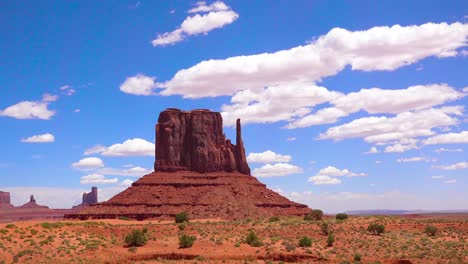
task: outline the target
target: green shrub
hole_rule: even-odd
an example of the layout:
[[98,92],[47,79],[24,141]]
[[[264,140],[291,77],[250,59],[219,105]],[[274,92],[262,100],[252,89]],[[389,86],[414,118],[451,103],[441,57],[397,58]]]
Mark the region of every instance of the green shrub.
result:
[[132,230],[132,232],[126,236],[125,240],[126,246],[131,247],[137,247],[145,245],[147,243],[148,239],[145,233],[141,230]]
[[326,223],[325,221],[320,224],[319,224],[321,231],[324,235],[328,235],[331,231],[331,226],[327,221]]
[[307,221],[314,220],[321,220],[323,216],[323,211],[318,209],[313,209],[309,214],[307,214],[304,216],[304,220],[309,220]]
[[379,235],[385,231],[385,226],[383,224],[373,223],[368,226],[367,231],[375,235]]
[[182,223],[178,225],[178,229],[182,231],[183,230],[185,230],[186,226],[186,224],[184,223]]
[[129,217],[126,216],[118,216],[120,217],[117,219],[122,220],[128,221],[131,220]]
[[312,243],[311,239],[306,236],[305,236],[299,240],[299,246],[302,247],[309,247],[313,244]]
[[339,220],[343,220],[348,219],[348,215],[344,213],[340,213],[336,215],[336,219]]
[[55,223],[48,222],[44,222],[42,223],[41,224],[42,228],[47,229],[59,228],[63,227],[64,224],[60,222],[53,222]]
[[253,231],[251,231],[247,236],[245,239],[245,242],[251,246],[255,247],[259,247],[263,245],[263,243],[261,241]]
[[354,261],[361,261],[362,257],[362,255],[358,253],[357,252],[354,256]]
[[429,236],[434,236],[436,235],[438,231],[437,227],[436,227],[432,225],[429,225],[425,227],[424,233],[425,233]]
[[6,228],[10,228],[9,229],[13,228],[17,228],[16,225],[12,224],[8,224],[4,227]]
[[178,214],[176,214],[175,218],[175,222],[178,223],[189,222],[189,218],[187,213],[186,212],[182,212]]
[[278,216],[274,216],[269,219],[270,224],[272,222],[276,222],[280,221],[280,218]]
[[335,243],[335,238],[333,234],[331,232],[328,236],[327,241],[327,246],[329,247],[333,246],[334,241]]
[[196,237],[192,235],[193,236],[185,235],[187,234],[182,234],[179,238],[179,248],[188,248],[192,247],[193,244],[196,239]]

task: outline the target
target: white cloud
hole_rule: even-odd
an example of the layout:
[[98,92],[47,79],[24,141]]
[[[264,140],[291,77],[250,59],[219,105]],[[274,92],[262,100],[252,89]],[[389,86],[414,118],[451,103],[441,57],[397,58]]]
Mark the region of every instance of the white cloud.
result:
[[308,181],[313,183],[315,185],[330,185],[341,184],[341,180],[336,178],[334,178],[324,175],[317,175],[309,178]]
[[370,114],[385,113],[397,114],[407,111],[424,109],[459,99],[466,95],[445,84],[433,84],[431,85],[424,85],[412,86],[405,89],[382,89],[378,88],[362,89],[357,92],[352,92],[344,96],[340,96],[330,102],[335,107],[324,108],[310,115],[305,116],[287,125],[287,129],[305,127],[322,124],[334,123],[341,117],[363,110]]
[[299,83],[290,83],[286,85],[276,85],[254,92],[250,90],[246,90],[236,93],[231,99],[231,105],[221,105],[223,121],[226,126],[233,126],[237,118],[241,118],[243,124],[254,123],[262,123],[277,122],[283,120],[288,120],[306,115],[311,111],[310,107],[327,102],[341,95],[341,93],[327,90],[326,88],[298,82]]
[[267,164],[259,168],[255,168],[252,173],[252,175],[259,178],[274,177],[284,176],[288,175],[301,173],[303,172],[302,168],[286,163],[277,163],[273,164]]
[[72,167],[79,169],[94,169],[99,168],[104,166],[104,165],[103,161],[99,158],[95,157],[88,157],[90,158],[86,158],[82,159],[79,161],[72,164]]
[[444,176],[437,175],[435,176],[431,176],[432,179],[443,179],[446,177]]
[[320,139],[329,139],[340,140],[350,138],[364,138],[365,141],[370,143],[381,142],[390,143],[396,141],[406,140],[424,136],[430,136],[436,133],[432,129],[438,127],[443,127],[458,124],[459,120],[452,116],[461,116],[464,110],[462,106],[448,106],[450,107],[433,108],[411,112],[404,112],[399,114],[394,117],[388,117],[384,116],[376,117],[375,116],[360,118],[339,126],[331,127],[324,133],[320,134]]
[[78,113],[82,110],[78,109],[75,109],[74,112],[76,113]]
[[155,94],[154,91],[155,87],[156,89],[155,78],[153,77],[146,76],[142,74],[137,74],[137,75],[130,77],[129,77],[121,84],[120,89],[122,92],[135,95],[151,95]]
[[369,151],[365,152],[365,154],[372,154],[379,153],[378,149],[374,146],[370,148]]
[[44,134],[36,135],[26,138],[22,139],[21,142],[30,143],[49,143],[54,142],[55,138],[54,135],[50,134],[51,133],[48,133]]
[[117,183],[119,179],[115,178],[109,179],[105,178],[105,176],[100,174],[89,174],[91,175],[82,176],[81,179],[80,183],[83,184],[108,184]]
[[220,1],[217,1],[213,3],[210,5],[206,5],[206,2],[202,1],[200,1],[196,3],[196,7],[193,8],[188,11],[188,13],[198,13],[216,11],[223,11],[231,9],[224,3]]
[[68,96],[70,96],[74,94],[76,92],[71,85],[64,85],[59,88],[62,92],[64,94]]
[[236,12],[232,11],[229,7],[222,2],[218,1],[208,6],[204,3],[201,3],[196,7],[189,10],[189,13],[194,13],[209,12],[206,14],[195,14],[195,15],[186,17],[181,26],[173,31],[160,34],[152,41],[152,46],[164,46],[174,44],[181,41],[191,35],[206,34],[212,30],[223,27],[234,22],[239,16]]
[[238,56],[220,60],[209,60],[203,61],[187,69],[179,70],[172,79],[158,85],[164,89],[160,94],[167,95],[180,95],[190,98],[210,97],[226,95],[232,95],[243,90],[259,91],[266,87],[277,85],[283,85],[293,82],[311,83],[311,85],[325,77],[335,75],[349,64],[353,70],[371,71],[376,70],[394,70],[400,67],[414,63],[431,56],[442,57],[455,56],[457,49],[466,45],[466,38],[468,34],[468,25],[460,23],[446,24],[427,23],[419,26],[408,26],[376,27],[361,31],[350,31],[340,28],[335,28],[308,45],[295,47],[288,50],[245,56]]
[[129,179],[126,179],[120,183],[119,186],[128,187],[130,187],[134,181],[133,181]]
[[250,153],[247,157],[247,161],[253,163],[267,163],[284,162],[286,163],[291,161],[292,157],[289,155],[284,155],[278,154],[270,150],[260,153]]
[[416,142],[411,142],[413,143],[406,144],[402,144],[398,143],[393,145],[387,146],[386,147],[384,150],[385,153],[400,153],[405,152],[412,149],[416,149],[418,148]]
[[437,149],[435,151],[436,153],[449,152],[463,152],[463,149],[459,148],[453,149],[442,148]]
[[84,155],[89,155],[98,153],[102,153],[103,151],[107,150],[107,147],[102,145],[98,145],[100,144],[96,145],[90,148],[85,150]]
[[30,101],[23,101],[11,106],[10,106],[3,110],[0,110],[0,116],[5,116],[12,117],[18,119],[39,119],[48,120],[55,115],[55,111],[48,109],[48,102],[44,102],[42,101],[38,102]]
[[113,168],[102,168],[97,170],[96,173],[107,175],[128,176],[141,177],[152,172],[152,170],[144,168],[139,166],[129,168],[125,169]]
[[448,165],[442,165],[434,166],[434,168],[446,170],[453,170],[464,169],[468,168],[468,162],[459,162],[459,163]]
[[413,157],[409,158],[401,158],[397,159],[397,162],[401,163],[416,162],[425,161],[429,161],[425,158],[423,157]]
[[43,94],[43,96],[42,101],[45,102],[52,102],[57,101],[58,97],[57,95],[53,95],[46,93],[47,94]]
[[456,179],[452,179],[444,181],[445,184],[453,184],[457,182]]
[[442,134],[431,137],[425,140],[424,140],[423,144],[427,145],[442,144],[451,144],[464,143],[468,143],[468,131],[463,131],[459,133],[454,133]]
[[295,137],[288,137],[286,140],[289,142],[295,141],[297,138]]
[[155,156],[155,145],[152,143],[140,138],[132,138],[134,139],[129,139],[123,142],[124,143],[115,144],[109,147],[105,150],[101,152],[101,155],[106,156],[117,156],[121,157],[132,156]]

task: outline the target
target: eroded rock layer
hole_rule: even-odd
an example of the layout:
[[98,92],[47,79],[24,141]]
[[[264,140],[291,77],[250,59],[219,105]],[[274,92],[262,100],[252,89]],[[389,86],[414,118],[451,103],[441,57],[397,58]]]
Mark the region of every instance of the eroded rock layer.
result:
[[0,191],[0,208],[13,208],[13,205],[11,205],[10,197],[10,193],[8,192],[6,192]]
[[268,189],[254,177],[236,172],[217,172],[203,173],[184,171],[177,172],[154,172],[143,177],[132,184],[132,186],[105,202],[90,206],[75,214],[66,215],[67,218],[95,219],[108,218],[117,218],[122,216],[139,219],[154,218],[168,219],[183,211],[187,211],[191,218],[210,218],[233,219],[253,218],[286,215],[303,215],[311,211],[306,205],[292,202],[286,198]]

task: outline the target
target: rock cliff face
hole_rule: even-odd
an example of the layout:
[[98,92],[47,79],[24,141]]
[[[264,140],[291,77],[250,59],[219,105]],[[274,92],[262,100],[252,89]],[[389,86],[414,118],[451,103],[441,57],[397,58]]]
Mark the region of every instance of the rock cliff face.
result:
[[97,187],[92,187],[91,192],[87,193],[83,193],[82,198],[82,204],[80,205],[87,205],[96,204],[98,201],[98,196]]
[[132,184],[132,186],[105,202],[83,207],[79,213],[65,215],[66,218],[90,219],[127,217],[139,219],[154,218],[171,219],[178,213],[186,211],[192,219],[203,218],[211,218],[232,219],[255,218],[286,215],[303,215],[311,211],[306,205],[295,203],[267,188],[254,177],[250,175],[250,169],[246,161],[244,145],[242,138],[240,120],[237,120],[236,134],[236,145],[232,144],[225,136],[222,129],[222,118],[220,113],[203,110],[195,110],[187,112],[176,109],[167,109],[160,114],[156,128],[156,159],[154,165],[155,172],[144,176]]
[[37,209],[41,208],[44,209],[48,209],[48,207],[46,206],[42,206],[37,204],[35,199],[34,196],[35,195],[30,195],[30,201],[23,205],[18,207],[18,208],[22,208]]
[[230,140],[227,140],[223,132],[222,118],[220,113],[202,109],[187,112],[171,108],[160,113],[156,127],[156,159],[154,167],[155,171],[162,171],[171,172],[178,171],[215,172],[225,171],[228,172],[238,172],[250,175],[250,169],[247,163],[241,133],[240,120],[237,120],[237,128],[236,145],[232,144]]
[[10,193],[8,192],[4,192],[0,191],[0,208],[13,208],[13,206],[11,204],[10,197]]

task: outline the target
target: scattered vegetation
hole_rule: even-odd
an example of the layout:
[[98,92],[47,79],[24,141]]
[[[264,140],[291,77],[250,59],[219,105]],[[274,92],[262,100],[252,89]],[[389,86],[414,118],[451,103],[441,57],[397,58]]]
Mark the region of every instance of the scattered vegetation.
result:
[[377,223],[373,223],[368,226],[367,231],[374,235],[379,235],[385,232],[385,226],[382,224]]
[[277,216],[274,216],[270,218],[269,221],[270,223],[275,222],[281,221],[279,220],[281,219]]
[[127,221],[131,220],[129,217],[125,216],[119,216],[119,218],[117,219]]
[[355,260],[353,261],[361,261],[362,257],[362,255],[358,253],[355,254],[353,259]]
[[335,216],[337,220],[344,220],[348,219],[348,215],[345,213],[340,213]]
[[12,224],[8,224],[4,227],[10,229],[14,228],[17,228],[16,225]]
[[299,246],[302,247],[311,247],[312,243],[312,241],[309,237],[306,236],[302,237],[299,241]]
[[327,245],[328,247],[332,247],[335,241],[335,239],[334,234],[330,233],[328,236],[327,241]]
[[175,222],[178,223],[189,222],[189,218],[187,212],[182,212],[178,214],[176,214],[175,218]]
[[179,248],[191,248],[194,243],[196,239],[196,237],[192,235],[191,236],[184,234],[182,234],[179,238]]
[[141,230],[136,229],[126,236],[125,240],[126,246],[131,247],[137,247],[145,245],[147,243],[148,239],[146,235],[146,233]]
[[261,241],[253,231],[250,231],[250,232],[245,239],[245,242],[249,245],[253,247],[259,247],[263,245],[262,241]]
[[323,211],[318,209],[315,209],[310,212],[312,213],[307,214],[304,216],[304,220],[309,220],[307,221],[316,220],[321,220],[323,217]]
[[319,224],[321,232],[325,235],[327,235],[331,233],[331,226],[328,222],[324,221]]
[[424,232],[425,233],[429,236],[434,236],[436,235],[438,231],[437,227],[436,227],[432,225],[429,225],[425,227]]
[[186,224],[185,223],[181,223],[178,225],[178,229],[182,231],[186,229]]
[[59,228],[63,227],[64,224],[60,222],[52,222],[54,223],[48,222],[44,222],[42,223],[41,224],[42,228],[47,229]]

